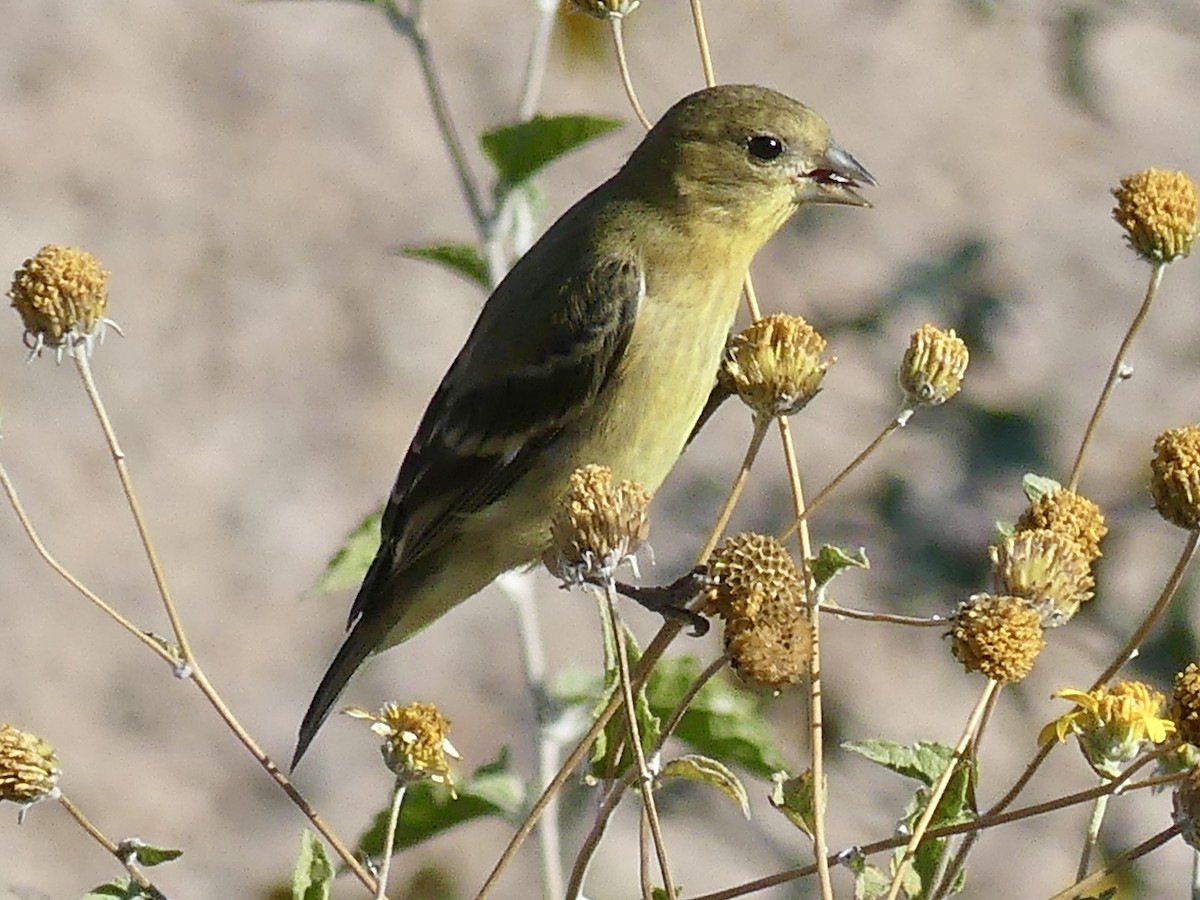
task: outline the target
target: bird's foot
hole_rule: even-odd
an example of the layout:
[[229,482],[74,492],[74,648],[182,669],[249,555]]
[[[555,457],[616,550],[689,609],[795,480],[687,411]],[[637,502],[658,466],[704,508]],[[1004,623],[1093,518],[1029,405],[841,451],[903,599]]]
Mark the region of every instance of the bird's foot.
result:
[[691,636],[701,637],[709,631],[710,623],[706,618],[686,608],[686,604],[699,594],[709,584],[704,568],[696,568],[671,583],[663,586],[641,587],[617,582],[615,588],[621,594],[635,601],[647,609],[658,613],[664,617],[683,621],[692,627]]

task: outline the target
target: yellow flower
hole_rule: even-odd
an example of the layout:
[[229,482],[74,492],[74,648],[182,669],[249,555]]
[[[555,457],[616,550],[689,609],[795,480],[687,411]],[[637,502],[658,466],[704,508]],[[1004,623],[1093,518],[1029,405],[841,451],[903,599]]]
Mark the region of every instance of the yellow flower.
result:
[[25,329],[25,342],[33,357],[46,347],[57,350],[60,356],[65,348],[81,343],[90,354],[95,335],[103,339],[105,325],[112,323],[104,317],[107,305],[107,281],[109,274],[94,257],[82,250],[54,245],[46,245],[15,272],[8,295],[22,319]]
[[968,672],[977,671],[996,682],[1007,683],[1019,681],[1027,676],[1044,644],[1042,616],[1028,601],[1018,597],[977,594],[969,598],[960,608],[952,619],[950,648],[952,653]]
[[372,721],[371,730],[384,739],[381,752],[389,769],[405,782],[425,780],[447,785],[454,796],[454,789],[447,757],[463,759],[447,737],[450,723],[433,704],[415,702],[406,706],[391,703],[385,704],[377,715],[358,707],[345,708],[344,713],[352,717]]
[[1081,749],[1088,761],[1099,773],[1112,777],[1118,775],[1122,766],[1138,756],[1146,743],[1161,744],[1175,733],[1176,727],[1172,720],[1158,716],[1165,702],[1165,696],[1140,682],[1120,681],[1109,687],[1101,687],[1089,692],[1066,688],[1057,692],[1053,696],[1075,703],[1075,708],[1046,725],[1038,736],[1039,744],[1047,744],[1056,739],[1063,743],[1072,732],[1078,737]]
[[23,809],[40,800],[57,796],[60,771],[55,751],[51,745],[36,735],[22,731],[8,724],[0,724],[0,801],[10,801],[21,805]]

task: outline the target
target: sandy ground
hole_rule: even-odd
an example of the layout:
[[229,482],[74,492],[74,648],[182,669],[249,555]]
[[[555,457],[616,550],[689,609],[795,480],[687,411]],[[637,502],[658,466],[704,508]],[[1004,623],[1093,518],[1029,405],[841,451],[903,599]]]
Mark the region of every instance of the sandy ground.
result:
[[[94,363],[189,633],[210,677],[272,756],[288,758],[300,714],[339,637],[348,597],[301,599],[344,533],[383,497],[428,396],[469,328],[481,297],[467,284],[424,264],[395,258],[392,245],[472,235],[409,50],[372,11],[349,4],[7,0],[0,35],[0,255],[12,270],[47,241],[89,248],[113,272],[111,313],[128,335],[102,346]],[[974,297],[998,299],[970,375],[961,410],[921,416],[824,510],[817,537],[867,547],[876,565],[841,588],[844,604],[933,614],[961,599],[928,564],[950,556],[969,568],[961,590],[979,589],[993,522],[1019,513],[1018,460],[1031,458],[1064,475],[1107,366],[1144,287],[1148,269],[1123,248],[1107,193],[1123,173],[1153,165],[1200,172],[1200,13],[1192,3],[995,3],[990,14],[951,0],[711,3],[707,14],[720,78],[769,84],[810,102],[880,182],[873,211],[822,210],[780,236],[761,254],[757,282],[766,306],[802,312],[830,334],[838,361],[821,396],[797,421],[807,480],[818,486],[886,423],[897,403],[892,373],[910,330],[928,320],[960,325]],[[187,852],[156,876],[172,898],[262,897],[289,872],[304,821],[222,728],[200,697],[64,585],[37,558],[10,513],[0,511],[0,718],[45,736],[59,749],[65,790],[114,838],[134,835]],[[1110,512],[1113,527],[1096,603],[1054,639],[1026,685],[1003,695],[983,758],[984,802],[1009,782],[1031,753],[1037,728],[1064,708],[1049,692],[1089,681],[1163,582],[1183,537],[1151,514],[1144,480],[1154,434],[1197,419],[1200,264],[1175,265],[1132,353],[1137,375],[1117,392],[1083,484]],[[4,461],[45,540],[63,563],[148,630],[168,631],[102,443],[70,365],[25,364],[17,317],[9,312],[0,369]],[[435,700],[453,720],[456,745],[477,765],[508,744],[521,771],[531,767],[531,704],[522,687],[512,616],[501,596],[489,592],[363,673],[345,699],[372,707],[391,697]],[[826,628],[826,691],[835,738],[956,739],[982,682],[955,667],[938,632],[833,624]],[[472,135],[511,116],[534,17],[530,3],[430,3],[430,29],[460,128]],[[810,860],[805,842],[772,813],[755,783],[753,823],[698,790],[667,797],[669,850],[688,894],[715,889]],[[115,874],[113,864],[55,806],[38,807],[20,829],[10,806],[0,824],[0,897],[69,899]],[[748,417],[725,409],[661,491],[654,525],[660,570],[673,576],[687,565],[745,446]],[[972,896],[1046,896],[1069,882],[1087,812],[1080,808],[987,836],[972,867]],[[342,719],[328,724],[297,778],[301,789],[348,836],[384,801],[389,782],[363,729]],[[629,27],[632,66],[652,115],[700,83],[686,4],[648,0]],[[886,836],[911,787],[845,756],[834,759],[830,841],[837,848]],[[463,897],[477,887],[509,834],[496,822],[472,825],[398,860],[397,885],[426,865],[442,867]],[[551,62],[542,109],[630,116],[612,67],[573,60],[559,48]],[[590,603],[545,581],[540,600],[552,668],[598,658]],[[547,222],[618,165],[638,138],[633,125],[551,169],[544,181]],[[631,803],[594,865],[591,897],[630,897],[636,889]],[[1115,803],[1104,846],[1126,848],[1170,824],[1167,797]],[[771,446],[735,525],[774,528],[783,522],[782,466]],[[1183,896],[1189,855],[1176,840],[1139,870],[1141,896]],[[1075,752],[1060,752],[1030,796],[1083,788],[1093,783]],[[1087,103],[1064,91],[1063,42],[1072,21],[1090,25],[1081,66]],[[773,700],[778,735],[798,770],[804,758],[800,699]],[[535,854],[525,852],[497,896],[536,896]],[[986,242],[982,257],[948,276],[924,280],[970,238]],[[969,423],[1031,417],[1038,428],[995,435]],[[1157,645],[1161,672],[1187,663],[1188,644]],[[631,613],[641,635],[653,632],[651,616]],[[811,896],[802,886],[762,896]]]

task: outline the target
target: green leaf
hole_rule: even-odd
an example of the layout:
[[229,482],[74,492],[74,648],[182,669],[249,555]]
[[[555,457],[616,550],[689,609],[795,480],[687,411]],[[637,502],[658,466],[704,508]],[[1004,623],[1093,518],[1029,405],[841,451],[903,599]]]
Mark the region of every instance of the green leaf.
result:
[[150,896],[129,878],[120,878],[93,888],[80,898],[83,900],[106,900],[106,898],[122,898],[122,900],[133,900]]
[[518,184],[528,179],[549,163],[577,148],[617,128],[622,124],[621,120],[583,115],[562,115],[558,116],[536,116],[527,121],[497,128],[484,133],[481,137],[482,148],[496,168],[502,183],[509,186]]
[[811,770],[806,770],[798,776],[788,779],[785,772],[774,773],[772,777],[773,787],[768,801],[796,826],[811,838],[815,828],[813,779]]
[[699,754],[690,754],[667,762],[662,768],[660,775],[663,779],[676,777],[708,785],[715,788],[730,799],[738,806],[745,818],[750,819],[750,811],[748,795],[741,781],[721,762]]
[[852,554],[841,548],[830,545],[824,545],[818,553],[817,557],[810,562],[810,571],[815,582],[818,587],[825,585],[834,577],[842,571],[848,568],[870,569],[870,564],[862,547]]
[[[787,768],[787,763],[777,746],[762,712],[762,702],[759,697],[739,688],[725,679],[713,678],[706,683],[692,700],[673,734],[698,752],[741,767],[760,778],[769,779],[774,772]],[[668,716],[702,671],[699,661],[693,657],[676,657],[660,660],[647,682],[646,690],[651,709],[661,718]]]
[[490,291],[491,285],[487,264],[474,245],[459,243],[441,243],[426,246],[406,245],[397,249],[398,255],[407,258],[424,260],[435,263],[476,284],[486,291]]
[[886,740],[867,740],[859,742],[847,742],[842,744],[843,748],[863,756],[903,776],[915,779],[928,787],[932,786],[940,776],[955,754],[953,748],[936,742],[919,741],[909,746]]
[[1022,480],[1023,491],[1030,502],[1035,502],[1043,496],[1055,493],[1063,489],[1061,483],[1051,478],[1031,473],[1027,473]]
[[[428,781],[421,781],[409,786],[402,803],[393,852],[411,847],[467,821],[484,817],[499,817],[513,823],[525,805],[526,787],[522,780],[509,771],[508,749],[504,748],[495,760],[479,768],[466,780],[455,784],[458,800],[451,799],[448,787]],[[358,839],[357,852],[372,858],[379,858],[383,853],[389,809],[385,807],[374,818],[372,824]]]
[[873,900],[886,894],[890,886],[890,879],[878,868],[867,863],[862,853],[854,853],[846,860],[846,864],[854,875],[854,900]]
[[138,838],[129,838],[120,843],[118,849],[122,856],[132,856],[138,863],[147,867],[151,867],[178,859],[184,851],[153,847]]
[[347,537],[342,546],[333,556],[311,591],[315,593],[333,593],[356,587],[360,584],[374,558],[380,544],[380,531],[381,511],[376,511],[365,517]]
[[328,900],[330,889],[334,875],[334,870],[327,857],[324,846],[315,833],[307,829],[302,832],[300,850],[293,873],[292,884],[292,900]]

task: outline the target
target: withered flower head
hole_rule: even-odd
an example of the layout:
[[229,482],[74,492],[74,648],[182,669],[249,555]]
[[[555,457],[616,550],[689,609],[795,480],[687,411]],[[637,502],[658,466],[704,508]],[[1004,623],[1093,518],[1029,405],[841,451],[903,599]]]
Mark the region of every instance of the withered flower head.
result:
[[708,592],[709,605],[728,623],[739,619],[789,621],[794,611],[803,605],[803,587],[800,574],[791,556],[781,542],[772,536],[753,533],[743,533],[726,539],[714,550],[706,569],[711,582]]
[[1192,425],[1165,431],[1156,438],[1154,446],[1155,456],[1151,463],[1151,490],[1155,508],[1165,520],[1181,528],[1192,530],[1200,526],[1200,426]]
[[1048,530],[1072,539],[1077,543],[1089,560],[1093,561],[1101,556],[1099,542],[1108,533],[1103,514],[1098,506],[1088,498],[1064,488],[1042,494],[1031,502],[1016,524],[1016,531]]
[[1043,616],[1043,626],[1052,627],[1065,623],[1074,615],[1080,604],[1093,596],[1094,582],[1089,559],[1076,541],[1057,532],[1046,529],[1035,529],[1015,533],[990,549],[996,593],[1023,598]]
[[107,302],[107,280],[109,275],[94,257],[82,250],[47,244],[15,272],[8,295],[22,319],[25,329],[24,340],[32,355],[38,355],[45,346],[62,352],[67,345],[82,341],[89,353],[94,335],[103,337]]
[[1173,694],[1170,714],[1180,738],[1187,743],[1200,746],[1200,667],[1195,663],[1190,663],[1184,670],[1176,674],[1174,678]]
[[965,344],[952,329],[945,331],[927,323],[913,333],[898,372],[899,383],[909,402],[915,405],[940,405],[959,392],[970,355]]
[[733,670],[744,680],[756,685],[776,690],[799,682],[807,672],[811,661],[813,640],[811,623],[807,615],[796,609],[789,617],[790,621],[780,621],[768,618],[760,621],[746,620],[735,620],[726,624],[724,639]]
[[569,486],[552,518],[549,548],[542,558],[548,569],[566,584],[578,584],[588,581],[607,581],[614,578],[616,570],[626,561],[636,565],[636,554],[645,542],[649,531],[647,511],[651,495],[631,480],[614,483],[611,468],[589,465],[578,469],[571,476]]
[[826,370],[835,360],[820,360],[827,342],[799,316],[777,313],[759,320],[730,339],[718,377],[758,414],[766,416],[792,415],[804,407],[817,393]]
[[1185,779],[1177,784],[1173,797],[1173,822],[1180,827],[1181,839],[1195,850],[1200,850],[1200,766],[1191,769]]
[[388,768],[399,778],[407,782],[426,780],[447,785],[454,794],[448,757],[458,760],[461,756],[448,739],[450,723],[432,703],[415,702],[406,706],[391,703],[385,704],[376,715],[358,707],[349,707],[343,711],[347,715],[372,722],[371,731],[385,739],[380,751]]
[[1073,702],[1075,708],[1042,728],[1038,742],[1043,745],[1055,739],[1061,742],[1071,733],[1077,734],[1083,755],[1097,772],[1108,777],[1116,777],[1124,765],[1138,756],[1148,745],[1162,744],[1175,730],[1175,724],[1159,715],[1166,698],[1143,683],[1134,681],[1118,681],[1110,687],[1104,686],[1088,692],[1066,689],[1055,692],[1054,696]]
[[61,773],[55,752],[51,745],[35,735],[20,730],[8,724],[0,724],[0,801],[14,802],[24,807],[48,797],[57,796],[57,784]]
[[600,19],[622,18],[637,9],[640,4],[641,0],[569,0],[570,6],[574,9]]
[[1195,184],[1183,173],[1152,168],[1126,176],[1112,193],[1117,201],[1112,213],[1115,220],[1126,232],[1129,244],[1142,258],[1151,263],[1170,262],[1189,253],[1197,231],[1197,190]]
[[1020,681],[1028,675],[1038,654],[1044,645],[1042,615],[1023,598],[980,594],[973,596],[962,605],[952,620],[951,647],[953,654],[968,672],[977,671],[998,682],[1005,683]]

